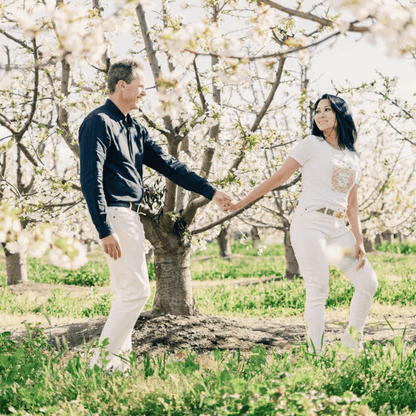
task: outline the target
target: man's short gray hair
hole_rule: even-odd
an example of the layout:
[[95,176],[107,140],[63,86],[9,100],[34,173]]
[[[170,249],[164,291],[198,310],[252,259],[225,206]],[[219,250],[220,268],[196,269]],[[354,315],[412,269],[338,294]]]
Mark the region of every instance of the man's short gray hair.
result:
[[126,59],[117,62],[111,65],[107,77],[107,82],[109,93],[114,94],[117,83],[121,80],[125,81],[129,85],[136,77],[135,71],[139,70],[143,71],[143,65],[139,62],[134,60]]

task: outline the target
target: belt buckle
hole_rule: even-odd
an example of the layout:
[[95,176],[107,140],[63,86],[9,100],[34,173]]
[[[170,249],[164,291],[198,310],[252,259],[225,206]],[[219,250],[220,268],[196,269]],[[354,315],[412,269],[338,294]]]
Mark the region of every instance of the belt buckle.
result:
[[335,217],[339,219],[343,218],[344,214],[342,211],[337,212],[335,213]]

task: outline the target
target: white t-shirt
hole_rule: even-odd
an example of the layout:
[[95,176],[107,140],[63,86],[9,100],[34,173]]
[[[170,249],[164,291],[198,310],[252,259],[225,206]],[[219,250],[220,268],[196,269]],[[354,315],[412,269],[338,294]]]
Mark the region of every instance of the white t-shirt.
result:
[[318,209],[322,207],[327,207],[337,211],[347,210],[348,206],[348,196],[355,183],[358,183],[360,176],[359,163],[357,153],[347,149],[341,150],[335,149],[322,138],[310,135],[297,144],[289,155],[299,163],[302,167],[302,177],[303,189],[299,200],[298,209]]

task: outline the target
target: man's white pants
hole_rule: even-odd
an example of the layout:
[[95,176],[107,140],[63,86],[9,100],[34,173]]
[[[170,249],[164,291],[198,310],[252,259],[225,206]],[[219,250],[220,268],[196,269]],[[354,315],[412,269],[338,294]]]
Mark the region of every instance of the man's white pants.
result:
[[329,290],[329,262],[341,269],[351,281],[355,288],[354,294],[351,302],[350,311],[349,327],[354,327],[358,332],[362,332],[367,318],[378,283],[376,275],[367,259],[362,269],[356,271],[358,261],[355,257],[355,237],[345,224],[344,219],[340,219],[315,211],[302,210],[294,215],[291,226],[291,240],[301,273],[304,279],[306,291],[305,320],[309,345],[314,347],[316,352],[320,352],[323,346],[323,338],[325,323],[325,305]]
[[[107,254],[107,260],[111,276],[111,286],[113,294],[111,310],[100,337],[100,343],[108,338],[109,343],[106,347],[109,362],[106,367],[125,371],[130,367],[126,361],[119,358],[132,350],[131,336],[133,328],[150,295],[150,288],[144,246],[144,231],[138,214],[128,208],[120,207],[108,207],[108,214],[115,231],[119,238],[122,251],[121,258],[114,260]],[[102,366],[98,350],[91,362],[91,368],[96,364]]]

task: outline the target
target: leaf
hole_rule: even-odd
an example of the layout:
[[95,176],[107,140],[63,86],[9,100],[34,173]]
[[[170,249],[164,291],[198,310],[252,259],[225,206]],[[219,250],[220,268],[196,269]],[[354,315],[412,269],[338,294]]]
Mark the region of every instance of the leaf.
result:
[[220,379],[222,382],[231,380],[232,378],[228,370],[226,370],[226,369],[222,371],[220,375]]

